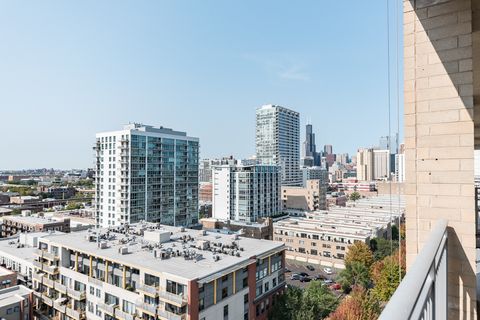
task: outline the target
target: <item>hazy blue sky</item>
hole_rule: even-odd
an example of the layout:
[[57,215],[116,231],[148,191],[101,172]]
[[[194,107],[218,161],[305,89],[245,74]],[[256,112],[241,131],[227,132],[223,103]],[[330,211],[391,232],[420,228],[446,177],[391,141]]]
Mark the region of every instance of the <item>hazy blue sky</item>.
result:
[[[387,97],[387,60],[386,1],[325,1],[219,1],[0,1],[0,168],[21,168],[44,167],[66,168],[93,166],[93,146],[95,132],[116,129],[131,121],[170,127],[200,138],[202,158],[229,155],[244,157],[254,154],[255,110],[259,105],[271,103],[285,106],[301,112],[302,127],[310,118],[317,136],[317,145],[333,144],[335,152],[354,152],[358,147],[376,144],[379,136],[388,134]],[[395,33],[392,25],[392,50],[395,50]]]

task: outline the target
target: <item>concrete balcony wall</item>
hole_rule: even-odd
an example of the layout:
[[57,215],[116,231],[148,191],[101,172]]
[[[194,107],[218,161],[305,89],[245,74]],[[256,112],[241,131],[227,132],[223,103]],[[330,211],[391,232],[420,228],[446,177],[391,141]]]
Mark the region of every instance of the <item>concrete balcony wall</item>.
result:
[[478,0],[404,0],[404,108],[406,181],[405,185],[406,207],[407,269],[412,263],[425,243],[437,219],[447,219],[449,228],[448,247],[448,309],[449,319],[476,319],[475,226],[474,155],[476,130],[477,106],[474,101],[474,86],[480,76],[480,68],[473,67],[480,62],[480,55],[474,54],[477,44],[474,27],[479,25],[478,17],[473,13]]

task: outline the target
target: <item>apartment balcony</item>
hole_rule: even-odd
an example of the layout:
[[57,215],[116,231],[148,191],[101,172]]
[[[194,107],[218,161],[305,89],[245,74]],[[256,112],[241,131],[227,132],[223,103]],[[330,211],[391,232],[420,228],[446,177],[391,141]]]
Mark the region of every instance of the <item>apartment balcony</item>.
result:
[[45,251],[46,250],[36,249],[38,250],[34,251],[34,254],[38,256],[53,262],[59,260],[59,257],[56,255],[52,253]]
[[157,310],[157,306],[155,305],[149,304],[142,301],[137,301],[137,309],[142,312],[145,313],[149,314],[153,316],[156,316]]
[[159,292],[159,288],[158,287],[145,284],[141,284],[137,289],[137,291],[138,291],[145,294],[146,295],[154,297],[158,296]]
[[66,312],[67,316],[71,318],[76,320],[80,320],[85,319],[85,314],[84,310],[79,309],[77,310],[66,307]]
[[39,273],[33,272],[32,274],[32,278],[38,282],[42,282],[43,273]]
[[64,285],[58,282],[55,282],[55,290],[63,294],[67,294],[67,287]]
[[161,300],[175,305],[181,307],[187,304],[187,299],[183,296],[167,292],[165,288],[162,288],[159,292],[159,297]]
[[182,320],[186,319],[185,315],[179,315],[166,311],[158,309],[157,312],[157,314],[158,318],[166,320]]
[[115,312],[115,317],[120,320],[134,320],[135,318],[135,316],[131,314],[125,312],[119,309],[116,309]]
[[43,302],[44,303],[49,306],[52,307],[53,305],[53,299],[48,296],[44,294],[42,294],[41,298]]
[[444,220],[440,220],[432,231],[428,240],[418,255],[416,259],[383,311],[379,319],[384,320],[425,319],[447,319],[447,310],[448,306],[447,295],[447,259],[448,255],[447,248],[447,222]]
[[117,305],[111,305],[104,303],[99,303],[98,305],[101,310],[107,314],[113,317],[114,317],[115,313],[115,307],[116,309]]
[[[86,294],[85,290],[81,291],[74,290],[72,289],[68,289],[67,291],[67,295],[72,298],[79,301],[82,300],[84,300],[86,298]],[[57,288],[57,286],[54,287]]]
[[51,288],[54,288],[54,281],[49,279],[45,276],[43,276],[42,279],[42,283],[47,286]]
[[65,306],[64,301],[54,301],[53,304],[54,309],[55,309],[62,313],[66,313],[66,304]]
[[103,282],[101,280],[90,277],[88,277],[88,282],[97,286],[103,286]]

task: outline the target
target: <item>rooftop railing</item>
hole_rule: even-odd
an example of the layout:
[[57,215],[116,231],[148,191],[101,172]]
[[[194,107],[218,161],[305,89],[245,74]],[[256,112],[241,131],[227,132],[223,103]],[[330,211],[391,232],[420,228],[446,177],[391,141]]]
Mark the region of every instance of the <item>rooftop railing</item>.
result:
[[383,311],[379,319],[383,320],[428,319],[435,319],[440,320],[447,319],[447,222],[441,219],[432,230],[429,238],[418,255],[414,263],[411,267]]

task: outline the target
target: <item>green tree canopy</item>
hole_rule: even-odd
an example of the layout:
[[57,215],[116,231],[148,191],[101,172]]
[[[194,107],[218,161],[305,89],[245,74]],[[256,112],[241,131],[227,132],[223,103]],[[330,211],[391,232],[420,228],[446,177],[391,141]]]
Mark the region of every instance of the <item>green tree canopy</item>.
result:
[[355,241],[354,244],[348,247],[348,251],[345,258],[345,265],[356,262],[363,264],[368,268],[371,266],[374,261],[372,252],[367,244],[363,242],[359,241]]
[[353,262],[346,264],[345,269],[341,271],[337,280],[341,284],[344,291],[349,292],[352,287],[357,286],[361,286],[366,288],[370,286],[371,281],[369,268],[364,264],[360,262]]
[[271,310],[269,314],[269,320],[320,320],[326,318],[329,314],[335,310],[338,304],[338,298],[331,292],[329,288],[318,281],[313,281],[302,291],[301,289],[292,287],[287,289],[285,294],[279,297],[275,305]]
[[351,193],[349,197],[350,200],[355,202],[356,201],[360,199],[361,197],[361,195],[356,191],[352,193]]

